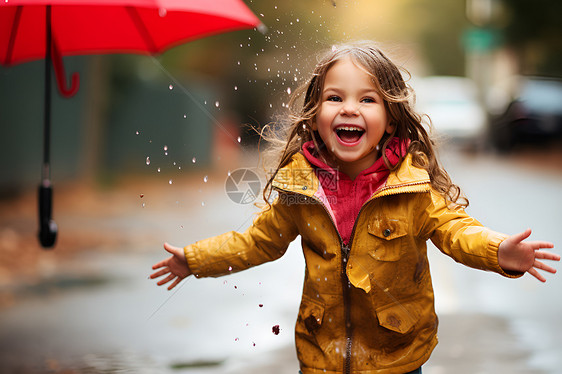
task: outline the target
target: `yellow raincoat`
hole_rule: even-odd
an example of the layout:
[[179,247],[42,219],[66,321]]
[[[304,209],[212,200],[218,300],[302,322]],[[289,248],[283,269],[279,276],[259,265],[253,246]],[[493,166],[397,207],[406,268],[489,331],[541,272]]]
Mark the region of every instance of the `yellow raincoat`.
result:
[[318,197],[319,182],[311,166],[302,154],[296,154],[288,165],[279,171],[273,184],[279,195],[272,207],[260,213],[250,228],[243,233],[231,232],[201,241],[184,248],[189,267],[196,277],[221,276],[277,259],[284,254],[290,242],[300,234],[306,265],[303,293],[295,331],[298,357],[303,374],[324,373],[366,374],[377,373],[405,373],[419,367],[428,360],[437,342],[437,319],[434,309],[434,298],[426,251],[426,242],[429,238],[443,252],[455,260],[473,268],[494,271],[508,277],[516,277],[522,274],[508,274],[498,266],[498,246],[508,236],[488,230],[461,208],[449,209],[443,197],[432,189],[427,171],[412,166],[409,154],[396,171],[391,172],[386,182],[363,206],[356,221],[349,246],[344,245],[326,206]]

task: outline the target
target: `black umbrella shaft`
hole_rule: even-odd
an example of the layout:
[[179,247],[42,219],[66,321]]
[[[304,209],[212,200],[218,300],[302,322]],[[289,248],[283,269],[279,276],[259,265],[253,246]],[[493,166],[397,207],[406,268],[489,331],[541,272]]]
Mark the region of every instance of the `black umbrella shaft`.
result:
[[50,149],[51,127],[51,81],[52,59],[51,53],[52,43],[51,14],[51,5],[46,5],[46,42],[45,65],[45,75],[44,116],[43,159],[42,180],[45,181],[50,179]]

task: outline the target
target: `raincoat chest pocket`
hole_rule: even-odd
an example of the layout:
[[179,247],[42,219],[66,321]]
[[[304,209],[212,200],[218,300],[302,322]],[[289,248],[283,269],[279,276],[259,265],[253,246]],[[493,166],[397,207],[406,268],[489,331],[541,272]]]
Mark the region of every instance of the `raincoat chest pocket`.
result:
[[381,261],[398,261],[402,255],[403,239],[408,234],[407,223],[404,219],[378,216],[380,217],[374,217],[368,224],[368,232],[373,238],[375,243],[369,253],[374,259]]

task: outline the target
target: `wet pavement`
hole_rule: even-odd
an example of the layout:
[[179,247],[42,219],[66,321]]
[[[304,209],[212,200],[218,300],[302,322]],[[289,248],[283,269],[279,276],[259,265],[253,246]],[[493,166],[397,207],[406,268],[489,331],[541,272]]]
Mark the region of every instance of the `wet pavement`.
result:
[[[60,230],[90,233],[91,246],[81,244],[84,250],[71,252],[42,252],[32,277],[21,271],[10,277],[0,277],[0,360],[0,373],[252,373],[295,374],[298,370],[294,349],[293,330],[301,292],[304,265],[298,242],[293,243],[284,257],[278,261],[223,278],[185,281],[177,291],[168,292],[147,278],[152,264],[166,256],[161,246],[163,240],[179,246],[232,229],[242,230],[250,224],[255,207],[230,202],[224,191],[225,173],[210,173],[206,182],[202,173],[185,178],[175,177],[172,185],[167,178],[125,184],[101,201],[92,198],[93,204],[122,205],[106,214],[92,212],[88,209],[55,211]],[[561,276],[548,276],[547,284],[541,284],[529,275],[515,281],[467,268],[454,262],[434,248],[430,248],[430,259],[440,324],[440,343],[423,370],[426,374],[459,373],[520,373],[547,374],[562,373]],[[441,158],[454,180],[461,185],[471,201],[468,211],[490,227],[508,233],[516,233],[528,227],[535,229],[532,238],[562,243],[562,233],[559,226],[562,221],[562,171],[556,167],[541,167],[527,158],[445,152]],[[2,234],[17,229],[16,221],[3,220]],[[271,332],[274,325],[280,325],[280,335]],[[94,239],[96,235],[108,237],[108,241]]]

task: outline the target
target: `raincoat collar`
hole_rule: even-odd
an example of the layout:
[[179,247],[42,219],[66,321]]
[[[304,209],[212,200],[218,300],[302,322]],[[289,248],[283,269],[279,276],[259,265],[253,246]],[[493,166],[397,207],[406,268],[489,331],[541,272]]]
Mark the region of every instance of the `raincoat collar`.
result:
[[[278,170],[272,184],[274,188],[287,192],[298,193],[312,198],[320,187],[319,181],[309,160],[305,157],[303,153],[296,153],[288,164]],[[399,193],[425,192],[430,190],[430,179],[429,175],[425,169],[417,167],[412,164],[412,155],[408,153],[398,168],[390,173],[384,184],[371,198]]]
[[[319,168],[320,168],[334,176],[339,180],[350,180],[349,176],[326,164],[324,160],[319,156],[313,141],[310,141],[303,144],[302,153],[311,164]],[[392,166],[396,165],[399,161],[401,156],[406,154],[409,141],[401,143],[398,137],[394,137],[389,143],[385,151],[387,158]],[[360,172],[355,179],[358,180],[365,179],[366,175],[372,178],[373,174],[388,171],[388,168],[385,163],[383,158],[379,157],[370,167]]]

